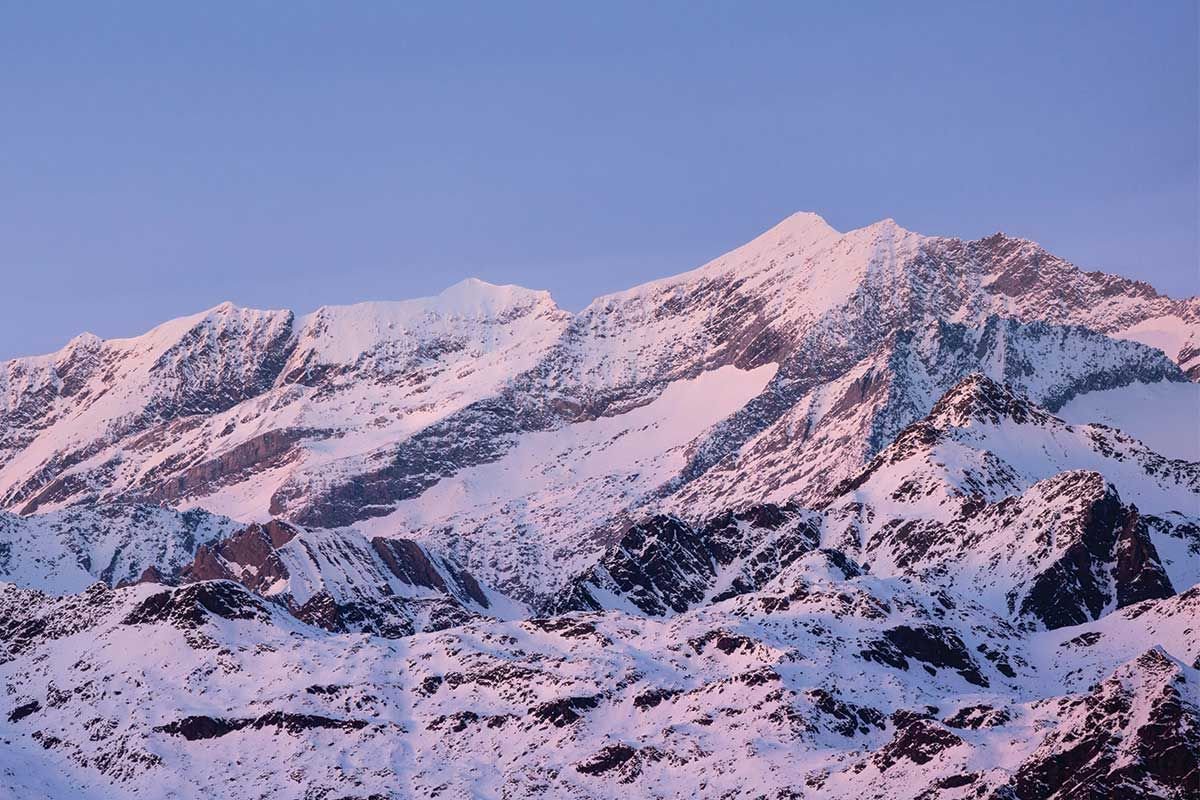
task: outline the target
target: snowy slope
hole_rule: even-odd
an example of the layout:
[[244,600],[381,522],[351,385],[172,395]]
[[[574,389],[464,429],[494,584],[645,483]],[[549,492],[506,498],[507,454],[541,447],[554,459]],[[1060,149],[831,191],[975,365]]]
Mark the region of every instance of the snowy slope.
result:
[[688,445],[710,427],[738,409],[760,392],[776,370],[772,363],[749,371],[727,366],[672,383],[654,401],[618,416],[580,422],[551,431],[531,433],[496,461],[461,470],[400,507],[394,514],[357,525],[366,532],[431,531],[431,537],[500,587],[546,592],[566,575],[593,561],[604,545],[607,532],[686,465]]
[[1193,383],[1178,383],[1160,382],[1149,384],[1137,383],[1114,389],[1086,393],[1078,396],[1057,411],[1058,416],[1071,423],[1078,424],[1094,422],[1120,429],[1165,456],[1200,462],[1200,385]]
[[1197,326],[1197,319],[1200,314],[1200,304],[1195,297],[1175,304],[1172,313],[1167,313],[1162,316],[1150,317],[1113,332],[1116,337],[1136,341],[1161,350],[1170,355],[1193,380],[1200,376],[1200,331]]
[[[905,581],[861,575],[849,578],[812,553],[780,583],[664,621],[614,612],[500,623],[481,621],[397,641],[330,633],[303,625],[228,581],[171,589],[147,585],[55,599],[12,588],[0,592],[0,619],[18,611],[36,624],[0,627],[10,712],[0,720],[0,777],[10,789],[30,781],[20,770],[34,763],[63,796],[198,798],[339,796],[344,797],[722,797],[747,795],[858,798],[865,794],[891,798],[980,796],[1044,779],[1047,793],[1072,780],[1102,797],[1115,785],[1163,788],[1163,796],[1181,800],[1197,788],[1195,762],[1198,640],[1190,634],[1200,600],[1196,592],[1134,606],[1095,623],[1039,634],[1023,634],[952,592],[931,598]],[[1083,742],[1095,769],[1063,770]],[[1098,758],[1111,742],[1118,758]]]
[[147,567],[153,566],[165,572],[177,570],[190,561],[198,547],[230,535],[241,526],[233,520],[199,510],[184,512],[139,505],[110,505],[75,508],[26,518],[0,512],[0,581],[54,593],[80,592],[98,580],[112,585],[135,581]]

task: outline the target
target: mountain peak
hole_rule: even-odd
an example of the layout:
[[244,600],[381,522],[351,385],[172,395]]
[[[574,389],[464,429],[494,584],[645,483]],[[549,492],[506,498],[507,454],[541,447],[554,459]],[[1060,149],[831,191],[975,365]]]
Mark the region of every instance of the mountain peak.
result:
[[453,284],[436,295],[396,301],[368,301],[346,305],[325,305],[305,317],[306,321],[323,320],[326,324],[335,320],[360,328],[405,326],[427,318],[462,319],[488,319],[506,316],[515,311],[541,306],[553,311],[557,307],[548,291],[529,289],[515,285],[497,285],[472,277]]
[[436,297],[451,300],[497,300],[504,301],[521,298],[548,295],[545,290],[535,290],[512,284],[497,285],[476,277],[468,277],[448,287],[439,293]]
[[1013,394],[1010,390],[1003,384],[991,378],[982,372],[976,371],[965,376],[947,391],[943,399],[959,394],[968,395],[980,394],[984,395]]
[[1002,419],[1011,419],[1017,422],[1022,422],[1045,413],[1026,398],[1019,395],[1007,386],[996,381],[981,372],[974,372],[963,378],[937,401],[927,418],[939,427],[964,427],[975,421],[987,421],[995,423]]
[[79,348],[90,349],[100,345],[104,342],[99,336],[89,331],[85,331],[73,337],[68,343],[66,349],[72,349]]
[[159,326],[168,325],[185,320],[198,322],[226,317],[239,312],[253,312],[254,310],[242,307],[229,300],[225,300],[204,310],[173,319],[163,323]]
[[770,230],[775,231],[784,231],[792,233],[812,231],[823,233],[829,232],[838,233],[821,215],[811,211],[797,211],[787,217]]
[[883,233],[910,233],[912,232],[902,226],[893,217],[888,217],[877,221],[865,227],[864,230]]
[[475,277],[469,277],[447,288],[432,298],[428,298],[425,302],[431,312],[452,316],[475,317],[492,317],[517,308],[524,308],[540,304],[555,306],[554,302],[548,291],[530,289],[512,284],[496,285]]

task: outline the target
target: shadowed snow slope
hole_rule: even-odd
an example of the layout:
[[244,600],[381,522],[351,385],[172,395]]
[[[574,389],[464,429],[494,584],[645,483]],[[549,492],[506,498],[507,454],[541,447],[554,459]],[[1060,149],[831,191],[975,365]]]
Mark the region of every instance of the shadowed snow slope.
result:
[[1115,389],[1093,392],[1077,396],[1057,413],[1066,421],[1077,424],[1096,422],[1120,429],[1167,457],[1200,462],[1200,384],[1163,382],[1151,384],[1138,383]]

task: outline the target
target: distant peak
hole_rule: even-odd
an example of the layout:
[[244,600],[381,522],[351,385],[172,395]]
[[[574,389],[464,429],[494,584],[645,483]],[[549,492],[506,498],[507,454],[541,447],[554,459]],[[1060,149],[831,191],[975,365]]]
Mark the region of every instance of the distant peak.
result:
[[952,402],[961,398],[982,398],[1001,399],[1005,401],[1009,399],[1017,399],[1017,395],[1008,387],[981,372],[973,372],[962,378],[944,394],[939,403],[946,401]]
[[998,243],[1039,246],[1033,241],[1023,237],[1013,235],[1001,230],[997,231],[978,240],[985,243]]
[[91,332],[82,332],[71,339],[68,343],[68,348],[80,347],[89,348],[102,343],[102,338]]
[[839,233],[819,214],[809,211],[797,211],[786,218],[771,229],[775,232],[800,233],[808,232],[827,233]]
[[507,289],[520,289],[521,287],[510,285],[504,286],[493,284],[476,277],[468,277],[448,287],[438,294],[437,297],[465,295],[481,295],[498,294]]
[[535,290],[511,284],[498,285],[473,277],[469,277],[447,288],[431,299],[444,311],[487,313],[518,306],[526,306],[536,302],[553,302],[546,290]]
[[324,305],[302,318],[301,327],[311,325],[314,320],[341,325],[390,327],[394,325],[409,326],[425,319],[502,320],[531,313],[554,312],[559,310],[546,290],[534,290],[514,285],[498,285],[473,277],[457,282],[435,295],[394,301],[367,301],[346,305]]
[[240,307],[231,301],[227,300],[199,312],[169,321],[164,325],[169,325],[176,321],[192,320],[197,321],[207,320],[219,317],[228,316],[236,312],[248,310]]
[[442,294],[457,290],[484,291],[488,291],[500,288],[499,285],[485,281],[481,278],[464,278],[459,282],[451,285],[442,290]]
[[985,395],[1012,394],[1006,386],[998,382],[981,372],[972,372],[961,379],[946,393],[946,397],[954,395],[974,395],[978,394]]
[[893,237],[911,233],[912,232],[902,226],[892,217],[888,217],[870,224],[858,230],[859,233],[868,234],[873,237],[880,237],[882,236]]
[[837,236],[859,234],[868,234],[874,236],[904,234],[912,232],[902,226],[892,217],[884,218],[846,234],[835,229],[821,216],[815,212],[801,211],[791,215],[770,230],[769,234],[785,234],[797,237],[811,238],[832,235]]

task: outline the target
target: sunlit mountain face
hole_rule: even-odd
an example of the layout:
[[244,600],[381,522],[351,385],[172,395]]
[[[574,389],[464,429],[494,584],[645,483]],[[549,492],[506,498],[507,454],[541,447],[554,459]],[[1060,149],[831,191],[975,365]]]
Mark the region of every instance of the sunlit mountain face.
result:
[[125,340],[79,335],[58,353],[0,362],[0,742],[0,796],[40,798],[862,798],[1195,798],[1200,792],[1200,383],[1200,298],[1170,299],[1143,283],[1077,268],[1031,242],[997,234],[973,242],[913,233],[888,220],[843,234],[812,213],[799,213],[704,267],[564,310],[545,292],[468,280],[432,298],[323,307],[309,314],[222,305]]

